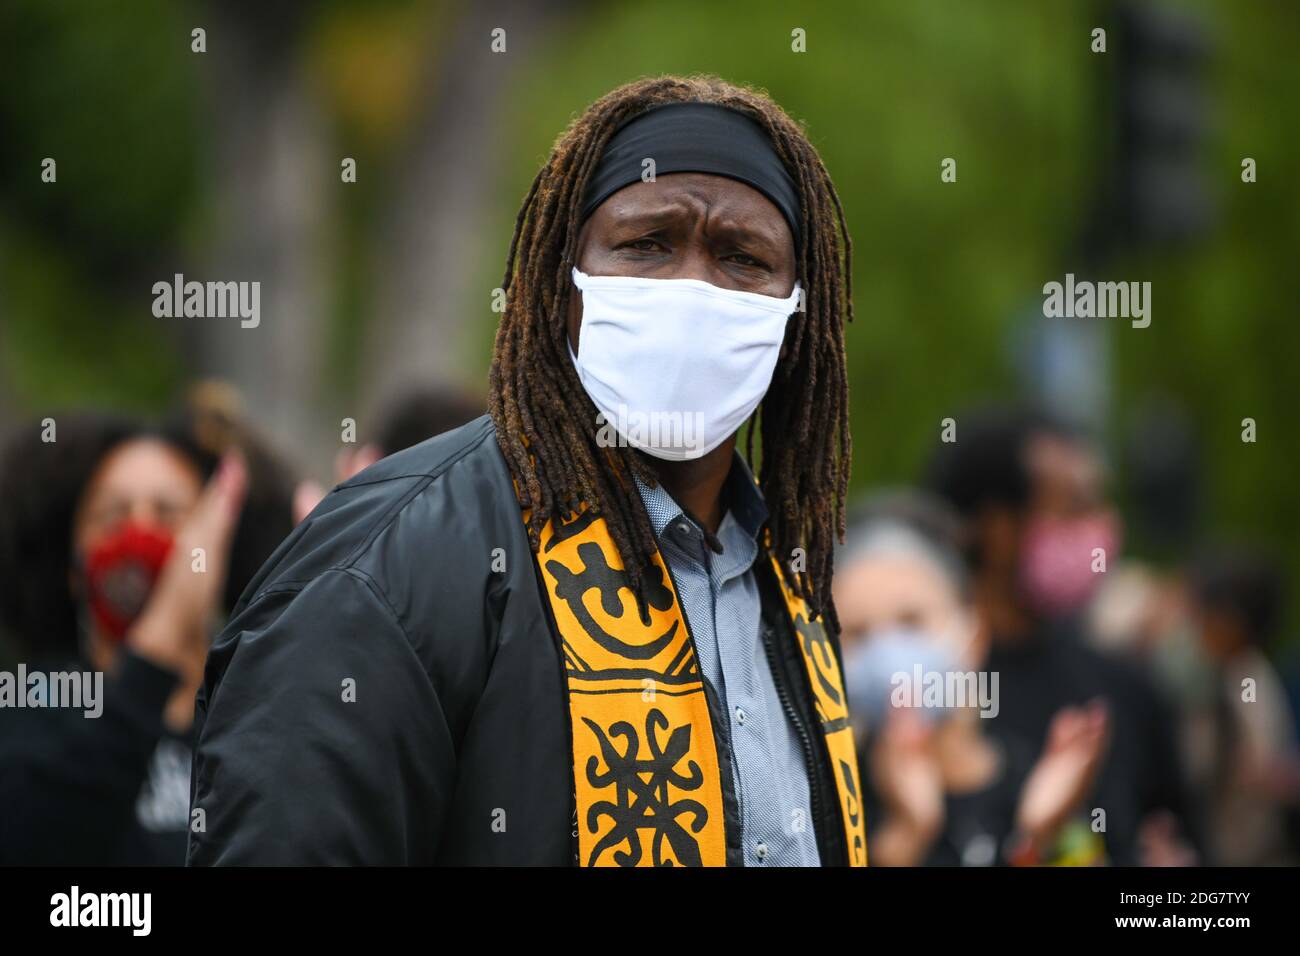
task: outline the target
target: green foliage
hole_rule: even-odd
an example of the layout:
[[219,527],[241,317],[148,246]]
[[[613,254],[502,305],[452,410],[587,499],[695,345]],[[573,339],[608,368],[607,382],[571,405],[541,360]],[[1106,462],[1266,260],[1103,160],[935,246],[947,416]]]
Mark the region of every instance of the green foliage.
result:
[[[72,405],[155,407],[184,373],[168,337],[161,337],[149,311],[149,262],[169,258],[181,237],[198,186],[197,128],[201,118],[188,66],[189,30],[172,2],[153,0],[122,5],[13,0],[0,6],[0,51],[5,73],[0,93],[0,208],[6,235],[0,260],[0,302],[5,318],[5,348],[0,364],[22,412]],[[57,182],[41,182],[42,161],[48,156],[57,162]]]
[[[496,214],[498,249],[504,250],[518,202],[555,136],[575,112],[612,87],[645,74],[700,71],[764,88],[809,130],[844,199],[854,243],[855,322],[849,331],[856,488],[914,480],[938,437],[941,420],[984,400],[1020,396],[1009,344],[1026,312],[1041,303],[1042,284],[1063,275],[1093,199],[1111,130],[1098,124],[1104,62],[1088,48],[1098,8],[1090,4],[914,2],[838,3],[800,11],[783,4],[721,6],[681,2],[578,11],[526,68],[510,118],[514,164]],[[1107,265],[1108,279],[1153,281],[1154,323],[1142,331],[1118,324],[1109,332],[1114,369],[1111,417],[1116,434],[1138,401],[1167,394],[1187,409],[1201,431],[1209,490],[1207,535],[1238,535],[1286,547],[1300,532],[1300,505],[1288,489],[1297,441],[1295,370],[1300,344],[1289,288],[1300,231],[1295,93],[1300,87],[1300,9],[1292,5],[1206,2],[1196,3],[1214,40],[1207,83],[1212,132],[1205,161],[1219,207],[1218,228],[1206,242],[1182,253],[1132,254]],[[1240,183],[1240,159],[1249,154],[1260,162],[1260,183]],[[1258,444],[1242,445],[1240,421],[1250,415],[1261,424]],[[940,183],[940,160],[957,158],[957,182]],[[790,30],[806,29],[807,53],[791,53]],[[485,266],[484,281],[498,282],[499,256]]]
[[[1081,2],[827,2],[805,10],[773,2],[738,6],[669,0],[652,4],[575,4],[543,31],[510,35],[514,82],[497,117],[507,169],[475,235],[482,289],[496,287],[519,201],[557,134],[584,106],[616,85],[646,74],[708,72],[764,88],[809,130],[841,192],[854,241],[855,324],[849,330],[856,488],[913,480],[938,435],[941,421],[980,400],[1019,393],[1009,344],[1048,282],[1072,267],[1071,250],[1090,211],[1110,131],[1096,124],[1100,78],[1110,63],[1088,49],[1102,6]],[[5,322],[0,368],[25,411],[62,403],[157,405],[186,375],[174,345],[147,313],[145,289],[203,235],[196,211],[211,208],[205,156],[213,155],[189,32],[204,8],[158,0],[109,5],[40,0],[0,3],[0,302]],[[1257,1],[1193,0],[1177,6],[1202,12],[1213,39],[1208,85],[1212,132],[1204,160],[1219,211],[1214,234],[1188,251],[1137,250],[1106,265],[1107,278],[1153,282],[1153,324],[1140,331],[1118,322],[1108,331],[1113,370],[1110,426],[1117,435],[1133,409],[1152,395],[1169,396],[1189,411],[1203,439],[1213,531],[1275,542],[1283,551],[1300,533],[1300,506],[1289,488],[1296,446],[1294,373],[1300,342],[1291,290],[1300,230],[1295,92],[1300,86],[1300,6]],[[376,211],[387,200],[406,134],[420,117],[427,63],[443,55],[457,12],[453,3],[329,1],[308,18],[305,63],[338,130],[341,154],[362,159],[362,181],[339,203],[339,233],[328,238],[339,264],[326,316],[331,380],[350,388],[364,341]],[[474,364],[485,369],[495,322],[486,294]],[[39,182],[45,155],[59,160],[58,188]],[[1245,155],[1259,162],[1258,183],[1239,181]],[[1258,443],[1241,443],[1241,419],[1258,421]],[[940,183],[940,162],[957,159],[957,182]],[[794,28],[806,30],[807,53],[790,50]]]
[[[55,236],[68,253],[95,267],[103,277],[176,239],[197,181],[196,128],[201,119],[190,76],[189,29],[168,0],[105,4],[13,0],[0,8],[0,37],[4,37],[6,83],[0,84],[0,125],[6,130],[0,161],[6,205],[33,232]],[[58,188],[40,181],[41,161],[50,156],[58,162]]]
[[[706,71],[765,89],[807,128],[838,186],[853,236],[856,321],[848,333],[853,389],[855,484],[907,481],[938,436],[940,418],[960,412],[975,395],[1006,393],[1013,383],[1005,352],[1007,318],[1055,272],[1080,210],[1084,167],[1090,158],[1075,148],[1084,135],[1086,24],[1052,5],[1020,3],[994,18],[978,5],[925,2],[904,4],[838,4],[794,12],[783,5],[751,6],[738,18],[733,8],[691,3],[629,5],[593,18],[586,13],[558,29],[556,42],[522,73],[549,77],[546,84],[522,84],[509,126],[520,131],[512,154],[519,157],[499,211],[503,249],[514,206],[567,117],[610,88],[644,74]],[[940,161],[947,156],[958,160],[957,183],[940,183]],[[791,52],[791,29],[806,30],[807,53]]]
[[89,277],[65,256],[33,241],[0,236],[0,285],[12,306],[4,328],[5,346],[0,355],[0,375],[22,399],[21,414],[38,416],[69,408],[131,408],[143,411],[161,408],[177,391],[184,375],[169,340],[159,337],[157,321],[145,310],[125,305],[101,294]]

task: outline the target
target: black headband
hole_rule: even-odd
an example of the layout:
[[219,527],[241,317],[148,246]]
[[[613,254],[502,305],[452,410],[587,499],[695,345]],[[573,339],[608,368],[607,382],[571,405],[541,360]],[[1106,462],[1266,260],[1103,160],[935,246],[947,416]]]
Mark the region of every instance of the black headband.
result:
[[785,215],[798,249],[800,238],[800,205],[797,188],[764,130],[752,118],[729,108],[712,103],[678,102],[654,107],[624,123],[609,140],[586,189],[580,220],[584,220],[613,193],[642,179],[644,159],[653,158],[655,175],[682,172],[695,172],[722,175],[744,183],[764,194]]

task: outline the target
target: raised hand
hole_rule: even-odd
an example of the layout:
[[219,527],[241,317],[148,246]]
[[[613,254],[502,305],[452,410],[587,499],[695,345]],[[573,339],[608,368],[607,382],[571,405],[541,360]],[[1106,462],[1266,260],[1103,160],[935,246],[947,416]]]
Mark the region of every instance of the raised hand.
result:
[[230,545],[246,491],[247,473],[242,456],[232,452],[224,457],[215,475],[209,481],[192,513],[179,528],[171,551],[145,607],[127,637],[127,645],[138,654],[180,675],[185,682],[201,674],[208,647],[208,630],[225,585]]
[[1041,847],[1049,845],[1060,826],[1077,808],[1090,791],[1108,744],[1109,716],[1104,702],[1095,700],[1083,706],[1062,708],[1053,716],[1044,750],[1022,787],[1017,816],[1017,828]]

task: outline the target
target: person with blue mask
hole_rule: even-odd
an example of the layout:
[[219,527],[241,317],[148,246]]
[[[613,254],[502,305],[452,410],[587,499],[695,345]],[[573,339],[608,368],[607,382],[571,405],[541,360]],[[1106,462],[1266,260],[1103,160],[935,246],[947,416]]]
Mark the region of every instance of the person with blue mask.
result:
[[859,739],[863,781],[867,789],[873,861],[880,865],[987,865],[1028,862],[1096,862],[1097,841],[1079,837],[1077,814],[1105,748],[1106,714],[1097,707],[1066,708],[1054,716],[1047,746],[1037,758],[1031,749],[1002,745],[984,732],[985,718],[995,716],[1000,705],[997,674],[983,670],[988,639],[972,602],[967,574],[961,557],[959,524],[941,502],[919,493],[905,492],[875,497],[853,524],[838,558],[834,592],[843,630],[846,688]]

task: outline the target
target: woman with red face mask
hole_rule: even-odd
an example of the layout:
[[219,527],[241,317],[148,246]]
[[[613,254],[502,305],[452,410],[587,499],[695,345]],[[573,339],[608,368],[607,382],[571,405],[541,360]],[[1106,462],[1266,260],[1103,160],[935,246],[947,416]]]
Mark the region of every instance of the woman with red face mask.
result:
[[[254,568],[270,550],[265,528],[288,533],[288,483],[275,508],[283,520],[240,520],[249,487],[249,460],[232,442],[219,458],[193,411],[160,428],[104,417],[68,416],[25,428],[0,456],[0,625],[19,656],[0,670],[25,674],[23,707],[0,707],[0,863],[182,864],[188,829],[190,751],[195,689],[200,682],[211,630]],[[87,707],[58,706],[55,675],[85,680]],[[253,471],[276,473],[259,450]],[[264,508],[267,494],[255,495]]]

